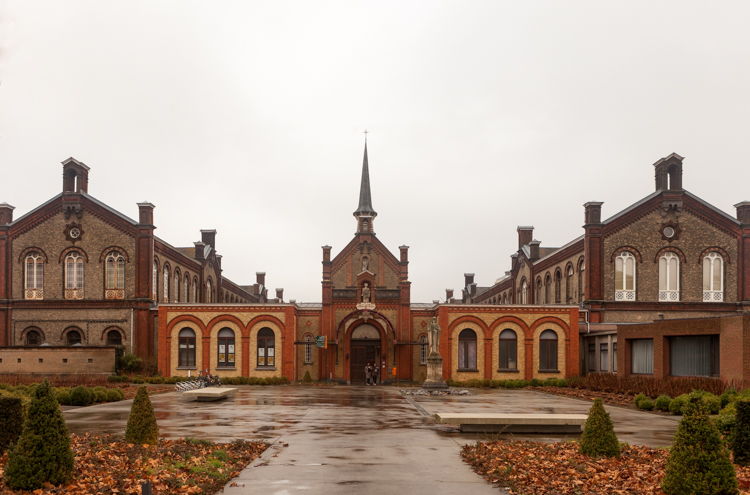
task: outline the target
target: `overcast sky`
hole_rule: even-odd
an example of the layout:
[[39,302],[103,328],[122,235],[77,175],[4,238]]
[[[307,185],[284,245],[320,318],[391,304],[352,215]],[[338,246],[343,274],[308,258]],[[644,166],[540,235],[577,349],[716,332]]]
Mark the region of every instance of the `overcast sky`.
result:
[[368,144],[376,234],[397,256],[399,244],[409,244],[413,302],[444,299],[444,288],[461,289],[464,272],[476,272],[478,285],[489,285],[506,271],[517,243],[516,225],[532,225],[543,246],[559,246],[582,234],[584,201],[604,200],[603,215],[608,216],[654,191],[652,162],[674,151],[684,156],[684,187],[735,216],[734,203],[750,199],[747,148],[750,126],[750,7],[747,2],[658,2],[342,1],[338,2],[38,1],[0,1],[0,200],[14,204],[18,217],[61,191],[61,161],[71,156],[91,166],[89,193],[135,219],[139,200],[154,202],[158,236],[177,246],[192,245],[202,228],[215,228],[225,275],[239,283],[253,283],[256,271],[266,271],[269,287],[285,287],[285,299],[320,301],[321,245],[330,244],[336,254],[354,234],[364,129],[369,129]]

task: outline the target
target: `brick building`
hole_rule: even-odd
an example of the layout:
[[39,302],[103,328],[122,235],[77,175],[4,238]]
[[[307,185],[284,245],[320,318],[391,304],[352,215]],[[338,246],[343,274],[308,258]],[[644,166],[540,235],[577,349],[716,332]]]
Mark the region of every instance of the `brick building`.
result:
[[[320,303],[215,304],[162,304],[159,308],[159,368],[164,375],[184,375],[204,369],[223,376],[284,376],[291,379],[302,379],[308,372],[312,378],[354,383],[363,381],[367,362],[380,364],[383,379],[421,382],[426,378],[427,331],[432,318],[436,318],[442,330],[440,345],[446,378],[460,379],[548,378],[578,375],[578,305],[516,307],[505,305],[467,305],[450,299],[447,303],[413,303],[410,296],[409,265],[409,247],[402,244],[394,254],[377,237],[373,223],[377,215],[372,205],[367,148],[365,144],[358,207],[355,212],[356,232],[352,240],[334,257],[331,246],[322,246],[322,291]],[[326,347],[315,346],[319,336],[326,339]]]
[[[168,302],[216,302],[253,303],[266,301],[267,293],[263,274],[259,272],[257,284],[244,287],[222,276],[221,258],[216,249],[216,230],[201,230],[201,239],[189,247],[175,247],[154,235],[154,204],[138,203],[138,219],[134,220],[106,205],[89,194],[89,167],[73,158],[63,161],[63,185],[60,193],[19,218],[13,219],[13,207],[5,203],[0,204],[0,346],[45,346],[44,353],[60,346],[116,346],[133,352],[151,362],[155,362],[156,352],[155,322],[158,305]],[[76,358],[46,359],[40,357],[35,362],[37,371],[74,372],[86,370],[75,366]]]
[[750,372],[736,367],[731,354],[747,341],[734,342],[740,333],[721,330],[742,326],[743,319],[727,323],[720,317],[735,317],[750,310],[750,202],[738,202],[736,216],[729,215],[683,188],[683,157],[674,153],[655,162],[655,191],[628,207],[602,221],[602,202],[589,202],[584,205],[583,234],[561,247],[543,247],[533,234],[533,227],[518,226],[518,250],[511,255],[510,270],[492,286],[478,287],[472,274],[466,274],[462,300],[465,304],[578,305],[582,308],[580,366],[583,371],[652,374],[657,376],[690,375],[750,378]]

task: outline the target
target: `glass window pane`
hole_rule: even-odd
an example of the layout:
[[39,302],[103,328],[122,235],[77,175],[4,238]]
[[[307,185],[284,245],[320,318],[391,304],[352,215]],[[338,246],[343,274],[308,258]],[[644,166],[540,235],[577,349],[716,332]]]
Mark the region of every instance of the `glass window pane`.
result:
[[703,290],[711,290],[711,260],[707,258],[704,258],[703,267]]
[[659,290],[668,290],[667,279],[667,263],[665,258],[661,257],[659,261]]
[[631,256],[629,256],[626,261],[625,268],[626,275],[625,278],[625,290],[635,290],[634,277],[635,271],[634,258]]
[[719,291],[723,290],[723,275],[722,258],[716,258],[713,262],[713,285],[712,289]]

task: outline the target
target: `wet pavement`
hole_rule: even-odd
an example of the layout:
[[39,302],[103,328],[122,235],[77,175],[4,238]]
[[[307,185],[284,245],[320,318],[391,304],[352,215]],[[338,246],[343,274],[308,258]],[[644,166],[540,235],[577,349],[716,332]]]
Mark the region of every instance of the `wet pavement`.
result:
[[[503,493],[477,476],[460,459],[460,445],[497,436],[458,433],[455,428],[433,424],[431,417],[435,412],[531,412],[586,413],[591,402],[524,390],[473,390],[470,396],[405,397],[394,387],[333,386],[329,387],[304,386],[255,387],[240,386],[234,399],[217,402],[189,402],[177,392],[152,396],[161,436],[172,438],[194,437],[220,441],[239,439],[266,441],[272,445],[264,455],[241,473],[224,491],[231,495],[258,493],[280,495],[297,493],[316,494],[389,494],[408,490],[411,495],[425,494],[436,495],[462,492],[481,495]],[[669,446],[678,419],[617,407],[608,407],[621,441],[654,446]],[[124,432],[131,400],[64,411],[66,421],[71,432],[106,432],[120,434]],[[537,440],[572,439],[576,436],[533,436]],[[529,438],[516,435],[511,438]]]

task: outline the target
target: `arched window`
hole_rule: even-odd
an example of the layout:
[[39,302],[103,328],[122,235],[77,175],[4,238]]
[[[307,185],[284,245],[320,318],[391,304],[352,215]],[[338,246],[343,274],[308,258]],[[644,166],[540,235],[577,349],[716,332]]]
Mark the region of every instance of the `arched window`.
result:
[[125,258],[119,251],[112,251],[105,257],[105,299],[124,299],[125,277]]
[[427,365],[428,349],[428,340],[427,336],[423,334],[419,338],[419,361],[421,365]]
[[198,303],[199,301],[199,294],[198,296],[199,288],[199,284],[197,276],[196,275],[193,279],[193,293],[192,302],[194,303]]
[[24,265],[25,267],[25,291],[24,295],[25,299],[32,299],[39,300],[43,299],[44,258],[39,252],[31,252],[26,256]]
[[158,263],[155,259],[153,263],[152,276],[152,299],[157,302],[158,299],[158,276],[159,270]]
[[528,304],[528,284],[525,278],[523,278],[521,282],[520,300],[520,304]]
[[107,332],[106,337],[106,345],[111,346],[122,346],[122,335],[119,330],[112,329]]
[[258,332],[257,343],[257,367],[271,367],[275,366],[275,336],[273,331],[269,328],[263,328]]
[[578,266],[578,302],[583,304],[584,298],[584,280],[585,264],[583,259],[580,259]]
[[544,304],[552,304],[552,277],[548,272],[545,277],[545,287]]
[[712,252],[703,257],[703,302],[723,302],[724,280],[723,258],[718,252]]
[[66,344],[69,346],[77,345],[81,345],[82,339],[81,333],[77,330],[69,330],[66,335]]
[[629,251],[622,251],[615,259],[615,301],[636,301],[636,272],[635,257]]
[[506,329],[501,332],[499,340],[499,365],[501,371],[513,371],[517,370],[517,337],[516,332],[510,329]]
[[304,349],[304,364],[313,364],[313,339],[312,335],[307,334],[309,335],[305,335],[304,342],[305,340]]
[[538,304],[544,304],[543,295],[543,285],[541,277],[538,277],[536,283],[536,298],[535,303]]
[[459,333],[458,358],[458,367],[459,371],[465,370],[468,371],[476,371],[477,365],[477,340],[476,333],[470,329],[464,329]]
[[659,259],[659,301],[666,302],[679,301],[679,258],[674,252],[665,252]]
[[558,338],[556,333],[552,330],[545,330],[540,334],[539,351],[539,371],[558,371]]
[[213,287],[212,280],[209,278],[206,282],[206,287],[205,302],[212,303],[213,301]]
[[170,300],[170,273],[169,266],[165,265],[163,268],[163,281],[162,298],[163,302],[168,303]]
[[74,251],[65,256],[65,299],[83,299],[84,275],[84,266],[82,254]]
[[178,367],[193,368],[196,366],[196,335],[193,329],[188,328],[184,328],[180,330],[178,337]]
[[565,294],[566,292],[566,304],[570,304],[573,300],[573,280],[574,270],[572,265],[568,265],[566,272],[566,284],[565,282],[566,289]]
[[217,340],[218,344],[218,367],[235,367],[235,335],[234,331],[228,328],[223,328],[219,331]]
[[26,332],[25,338],[25,342],[24,342],[26,346],[38,346],[42,344],[42,336],[40,331],[33,329]]
[[562,273],[558,268],[555,272],[555,303],[560,305],[561,301],[561,297]]
[[184,279],[184,283],[182,293],[182,297],[184,302],[190,302],[190,278],[189,274],[186,273]]
[[173,293],[174,291],[173,298],[173,302],[180,302],[180,298],[181,276],[180,272],[176,267],[174,274],[174,281],[173,288],[174,286]]

